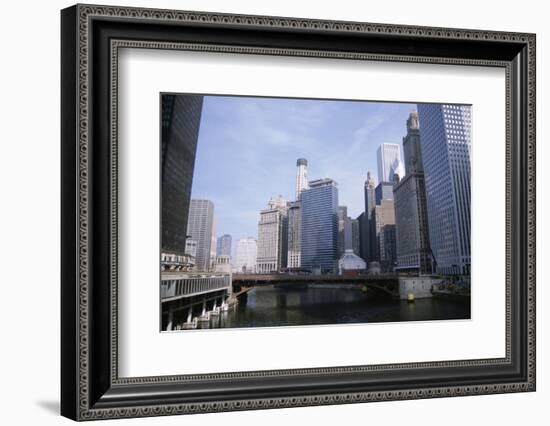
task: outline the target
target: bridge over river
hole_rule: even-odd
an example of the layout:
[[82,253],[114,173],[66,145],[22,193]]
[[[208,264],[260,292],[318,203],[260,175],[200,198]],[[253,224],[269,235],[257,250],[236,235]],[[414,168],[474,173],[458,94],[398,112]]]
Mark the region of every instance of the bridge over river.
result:
[[387,294],[393,297],[399,297],[399,276],[396,274],[385,274],[371,275],[367,274],[349,275],[336,275],[330,274],[322,275],[300,274],[233,274],[232,279],[233,288],[249,288],[268,285],[305,287],[312,284],[316,286],[324,286],[348,288],[354,287],[370,289]]

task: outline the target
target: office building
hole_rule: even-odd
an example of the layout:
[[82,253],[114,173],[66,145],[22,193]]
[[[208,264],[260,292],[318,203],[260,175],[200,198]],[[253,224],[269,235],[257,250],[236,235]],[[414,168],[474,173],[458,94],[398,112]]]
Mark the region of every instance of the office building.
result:
[[190,205],[187,229],[187,236],[196,242],[196,247],[195,268],[199,271],[207,271],[211,269],[212,265],[212,246],[215,233],[214,226],[215,226],[214,213],[214,205],[210,200],[202,199],[192,199]]
[[361,249],[361,256],[367,263],[371,261],[377,260],[376,236],[374,230],[374,223],[373,218],[374,208],[376,204],[374,179],[372,177],[370,172],[367,172],[367,177],[364,186],[365,215],[360,223]]
[[289,269],[299,269],[301,265],[301,214],[300,201],[288,202],[288,250],[287,265]]
[[257,251],[257,243],[255,239],[250,237],[246,238],[237,240],[236,245],[235,254],[234,271],[238,273],[256,273]]
[[167,95],[162,95],[161,100],[162,109],[161,136],[161,188],[162,206],[161,253],[174,255],[178,258],[184,258],[187,225],[189,213],[193,173],[203,101],[203,96],[187,95],[183,96]]
[[394,182],[393,180],[390,182],[381,182],[376,186],[375,191],[375,201],[376,205],[380,205],[382,200],[387,200],[391,201],[394,199],[393,194],[393,190]]
[[308,175],[307,171],[308,163],[306,159],[301,158],[297,160],[296,184],[295,200],[300,200],[300,195],[303,191],[309,187],[308,182]]
[[376,238],[377,253],[378,257],[376,260],[380,261],[382,271],[387,272],[393,270],[395,263],[395,231],[390,225],[395,225],[394,202],[390,200],[381,200],[381,204],[375,206],[373,218],[374,222],[374,231]]
[[260,211],[260,220],[258,226],[258,243],[256,268],[258,273],[269,273],[278,272],[287,267],[288,245],[288,209],[286,200],[279,196],[269,201],[268,208]]
[[225,234],[217,238],[216,251],[216,256],[227,256],[231,257],[232,243],[232,239],[231,235],[227,234]]
[[359,220],[350,218],[349,223],[350,223],[351,233],[351,248],[356,255],[360,257],[360,227]]
[[471,261],[470,257],[471,249],[470,209],[471,203],[470,176],[471,148],[471,107],[466,105],[432,104],[418,104],[422,158],[426,190],[426,198],[430,245],[438,272],[448,274],[469,274]]
[[407,121],[407,134],[403,139],[403,145],[406,173],[404,178],[396,182],[394,189],[394,201],[396,230],[397,270],[405,272],[413,272],[421,274],[428,274],[433,272],[432,257],[429,240],[425,185],[418,116],[416,112],[412,112]]
[[338,241],[338,194],[337,183],[331,179],[325,178],[309,182],[309,189],[303,191],[301,195],[302,222],[301,233],[301,257],[302,267],[312,271],[329,272],[334,272],[336,268]]
[[344,252],[347,247],[345,246],[346,238],[346,227],[345,225],[348,218],[347,213],[347,206],[338,206],[338,233],[337,258],[340,259]]
[[398,144],[384,143],[378,148],[377,153],[378,177],[378,182],[393,182],[395,174],[398,174],[400,178],[404,176],[405,172],[402,160],[401,159],[400,148]]

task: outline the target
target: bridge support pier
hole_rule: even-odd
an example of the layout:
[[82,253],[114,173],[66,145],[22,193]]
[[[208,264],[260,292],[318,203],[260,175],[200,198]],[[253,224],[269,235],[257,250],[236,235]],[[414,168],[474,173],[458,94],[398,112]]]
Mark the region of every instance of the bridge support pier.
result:
[[434,284],[438,283],[442,280],[438,278],[424,277],[399,277],[399,298],[402,300],[407,300],[412,294],[413,299],[430,298],[432,297],[432,288]]
[[173,326],[173,319],[174,313],[172,309],[171,308],[168,312],[168,323],[166,329],[167,331],[171,331]]

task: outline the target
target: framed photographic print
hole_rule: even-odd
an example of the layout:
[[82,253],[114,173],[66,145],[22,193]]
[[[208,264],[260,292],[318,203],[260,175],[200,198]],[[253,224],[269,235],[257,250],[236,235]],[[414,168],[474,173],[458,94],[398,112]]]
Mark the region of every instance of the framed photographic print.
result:
[[531,34],[86,5],[77,5],[61,11],[62,47],[62,415],[77,420],[132,417],[528,391],[535,391],[535,35]]

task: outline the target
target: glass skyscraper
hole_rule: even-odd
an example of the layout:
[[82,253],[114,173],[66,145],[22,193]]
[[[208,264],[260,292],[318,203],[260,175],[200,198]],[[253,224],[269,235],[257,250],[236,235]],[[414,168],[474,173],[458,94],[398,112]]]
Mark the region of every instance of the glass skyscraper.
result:
[[186,233],[190,203],[194,166],[203,102],[203,96],[188,95],[184,96],[162,95],[162,101],[161,168],[162,190],[162,253],[180,256],[184,254],[186,245]]
[[319,269],[323,272],[334,272],[336,268],[338,241],[338,191],[336,182],[331,179],[325,178],[309,182],[309,189],[304,190],[301,195],[302,224],[301,233],[301,257],[302,267],[313,271]]
[[419,104],[418,109],[425,181],[430,244],[435,260],[436,268],[439,273],[458,274],[470,274],[470,217],[471,195],[470,186],[471,138],[471,107],[466,105],[430,104]]

